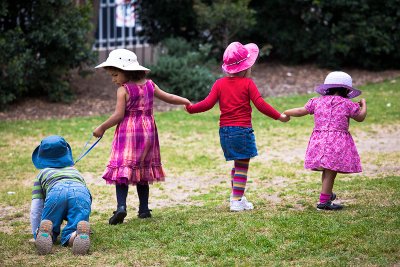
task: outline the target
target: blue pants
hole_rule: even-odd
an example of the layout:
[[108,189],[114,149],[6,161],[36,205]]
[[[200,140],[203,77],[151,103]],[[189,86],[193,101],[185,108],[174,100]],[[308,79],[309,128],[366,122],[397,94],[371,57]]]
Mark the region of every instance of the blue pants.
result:
[[47,193],[42,214],[41,220],[47,219],[53,222],[53,242],[55,242],[60,232],[60,227],[63,221],[66,220],[67,224],[63,229],[61,236],[61,244],[65,246],[67,245],[72,233],[76,231],[78,222],[83,220],[85,221],[89,221],[89,216],[91,212],[91,196],[87,187],[80,183],[72,181],[66,181],[64,182],[57,182]]

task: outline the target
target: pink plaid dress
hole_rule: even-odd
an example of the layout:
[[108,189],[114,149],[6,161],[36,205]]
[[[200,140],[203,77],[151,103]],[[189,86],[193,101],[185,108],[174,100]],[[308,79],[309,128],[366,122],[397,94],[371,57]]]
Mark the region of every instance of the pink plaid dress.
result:
[[158,134],[152,110],[153,108],[154,87],[152,81],[148,80],[144,85],[138,85],[134,83],[128,83],[123,85],[126,89],[129,95],[129,99],[126,104],[125,115],[124,119],[117,125],[113,139],[111,153],[108,165],[102,176],[108,184],[124,184],[151,183],[155,181],[164,181],[165,176],[161,162]]
[[357,173],[362,171],[360,159],[359,155],[352,137],[348,130],[349,126],[349,118],[354,118],[359,114],[360,110],[359,104],[353,102],[349,99],[338,96],[323,96],[310,99],[305,106],[309,113],[314,115],[314,129],[310,138],[305,157],[305,162],[304,164],[306,169],[317,170],[329,169],[341,173]]

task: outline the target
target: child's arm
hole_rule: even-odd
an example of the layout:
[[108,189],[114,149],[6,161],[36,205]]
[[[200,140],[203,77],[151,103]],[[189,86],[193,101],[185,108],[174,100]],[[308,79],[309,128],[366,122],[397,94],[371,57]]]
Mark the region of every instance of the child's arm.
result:
[[253,103],[258,110],[265,115],[270,117],[276,120],[278,120],[282,122],[286,122],[290,120],[290,117],[284,114],[281,114],[270,105],[263,99],[256,86],[252,81],[249,85],[250,98]]
[[166,92],[162,90],[154,83],[153,82],[155,90],[154,92],[154,96],[163,101],[170,104],[179,105],[189,105],[192,103],[186,98],[185,98],[172,94]]
[[207,111],[214,107],[218,100],[218,91],[217,87],[213,86],[209,94],[206,98],[199,102],[193,105],[186,105],[185,109],[188,113],[192,114],[195,113],[199,113]]
[[103,136],[104,132],[108,129],[116,125],[117,124],[124,118],[127,94],[126,89],[122,86],[118,88],[117,93],[117,101],[115,110],[113,114],[104,122],[93,131],[93,136],[98,137],[99,137]]
[[361,99],[361,101],[359,102],[361,109],[359,114],[355,117],[353,119],[359,122],[365,121],[363,120],[366,118],[367,112],[367,107],[365,99]]
[[42,199],[32,199],[31,206],[30,214],[30,218],[32,234],[35,235],[36,232],[39,226],[41,221],[41,217],[44,205],[44,200]]
[[298,108],[295,108],[284,111],[283,113],[287,115],[288,116],[299,117],[304,116],[309,114],[308,110],[306,108],[302,107]]
[[30,218],[32,233],[35,236],[36,231],[40,224],[41,218],[42,213],[44,205],[44,194],[40,180],[41,175],[41,171],[36,177],[33,183],[32,192],[32,197],[30,214]]

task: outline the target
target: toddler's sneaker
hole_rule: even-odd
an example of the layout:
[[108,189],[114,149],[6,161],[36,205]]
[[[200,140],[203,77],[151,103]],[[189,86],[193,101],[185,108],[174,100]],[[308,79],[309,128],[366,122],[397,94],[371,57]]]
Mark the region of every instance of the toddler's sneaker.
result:
[[244,196],[240,199],[242,200],[231,200],[230,203],[230,211],[235,211],[235,212],[239,211],[250,210],[254,209],[254,207],[252,203],[247,201],[246,197]]
[[51,221],[49,220],[42,220],[40,224],[35,242],[35,245],[37,249],[38,253],[38,254],[43,255],[49,254],[51,252],[53,243],[52,238],[52,231],[53,225]]
[[343,206],[339,204],[336,204],[331,201],[329,201],[325,203],[321,203],[317,204],[317,210],[339,210],[343,209]]
[[252,203],[247,201],[246,197],[244,196],[242,196],[242,199],[241,199],[244,204],[242,205],[244,205],[244,209],[246,210],[250,210],[254,209],[254,207]]
[[90,226],[89,222],[85,221],[80,221],[77,226],[76,236],[73,242],[72,250],[73,254],[78,255],[86,255],[90,247]]

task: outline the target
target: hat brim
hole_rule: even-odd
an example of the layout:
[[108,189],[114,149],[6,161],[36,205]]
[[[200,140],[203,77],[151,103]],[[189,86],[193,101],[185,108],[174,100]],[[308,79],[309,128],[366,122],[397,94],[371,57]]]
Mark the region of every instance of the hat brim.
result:
[[237,64],[233,65],[229,65],[223,64],[222,67],[223,71],[227,73],[232,74],[240,72],[249,68],[253,66],[257,59],[259,54],[259,49],[257,45],[253,43],[249,43],[249,44],[244,45],[250,55],[247,59]]
[[123,66],[119,64],[116,64],[109,62],[106,61],[96,66],[95,68],[113,67],[126,71],[141,71],[150,72],[150,69],[144,67],[140,65],[136,65],[132,64],[131,65]]
[[75,165],[73,159],[70,145],[67,142],[68,151],[65,155],[57,158],[51,158],[53,159],[47,158],[43,158],[39,156],[39,148],[40,146],[36,147],[36,148],[32,154],[32,161],[34,165],[37,169],[52,168],[62,168],[71,166]]
[[321,95],[326,95],[328,91],[330,88],[343,87],[350,90],[347,96],[349,97],[347,98],[354,98],[362,94],[361,90],[345,85],[341,84],[320,84],[322,85],[318,85],[315,89],[316,92]]

